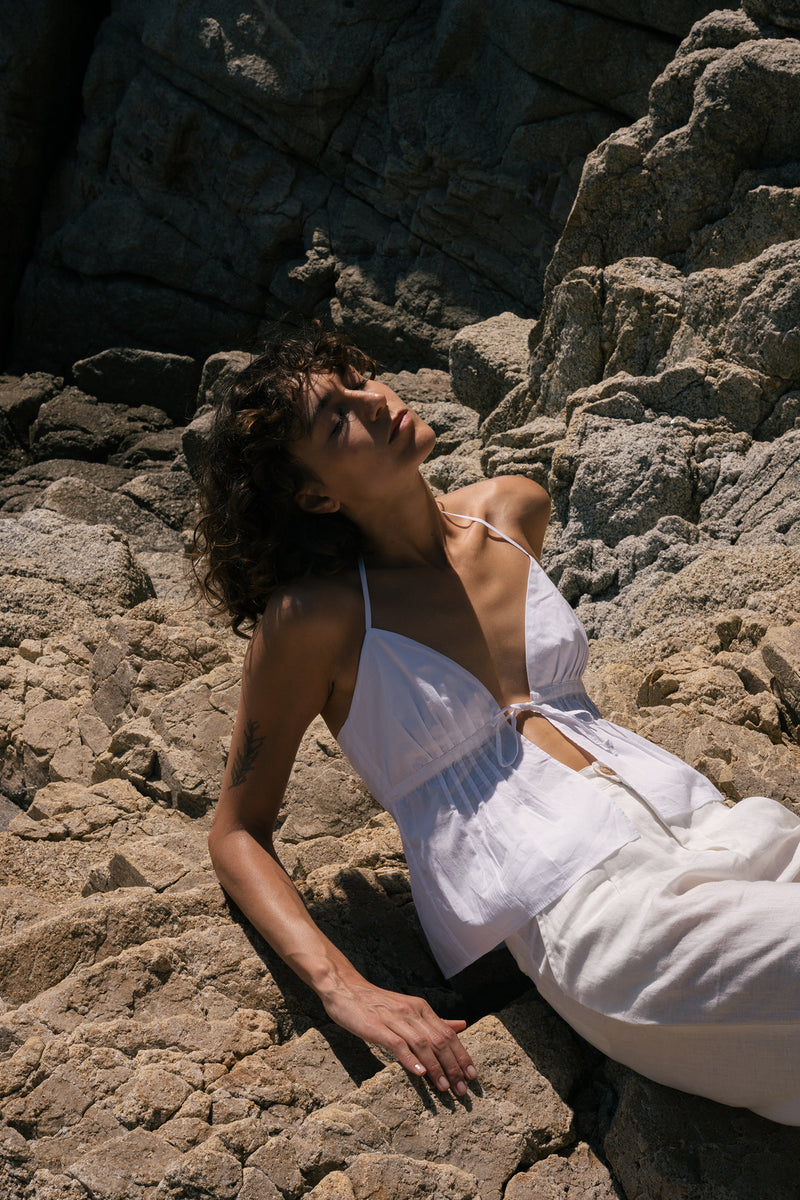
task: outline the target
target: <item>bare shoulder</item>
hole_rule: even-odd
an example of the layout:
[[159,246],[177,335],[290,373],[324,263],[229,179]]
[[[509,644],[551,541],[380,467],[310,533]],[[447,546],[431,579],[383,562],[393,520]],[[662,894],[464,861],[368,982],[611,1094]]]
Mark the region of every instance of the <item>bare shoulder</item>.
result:
[[544,535],[550,515],[551,504],[549,495],[540,485],[522,475],[510,475],[479,482],[453,492],[442,498],[448,511],[461,512],[468,516],[480,517],[510,536],[527,544],[536,557],[540,559]]
[[311,660],[323,668],[337,663],[355,637],[360,637],[363,627],[363,601],[356,571],[348,571],[332,577],[310,577],[292,582],[273,594],[254,632],[247,655],[248,666],[255,669],[270,662],[280,662],[300,657],[305,663]]
[[364,624],[358,575],[354,570],[333,578],[296,581],[273,594],[251,640],[245,656],[240,699],[215,824],[218,838],[225,829],[247,828],[269,842],[294,757],[306,729],[319,713],[324,715],[333,695],[341,690],[349,639],[359,620]]

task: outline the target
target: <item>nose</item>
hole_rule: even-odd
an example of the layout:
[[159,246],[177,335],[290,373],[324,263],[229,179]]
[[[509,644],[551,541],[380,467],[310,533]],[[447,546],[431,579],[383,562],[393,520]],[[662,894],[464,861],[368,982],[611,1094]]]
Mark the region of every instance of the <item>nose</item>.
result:
[[373,421],[377,420],[387,408],[387,403],[385,395],[380,391],[376,389],[372,390],[368,387],[355,393],[359,401],[363,407],[366,419]]

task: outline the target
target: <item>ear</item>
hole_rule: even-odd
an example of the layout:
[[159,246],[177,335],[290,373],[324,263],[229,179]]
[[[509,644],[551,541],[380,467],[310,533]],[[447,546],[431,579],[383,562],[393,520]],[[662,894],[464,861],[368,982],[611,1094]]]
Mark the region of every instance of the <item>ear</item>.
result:
[[295,501],[302,510],[315,515],[320,514],[333,513],[339,510],[340,504],[338,500],[313,490],[313,485],[309,485],[296,494]]

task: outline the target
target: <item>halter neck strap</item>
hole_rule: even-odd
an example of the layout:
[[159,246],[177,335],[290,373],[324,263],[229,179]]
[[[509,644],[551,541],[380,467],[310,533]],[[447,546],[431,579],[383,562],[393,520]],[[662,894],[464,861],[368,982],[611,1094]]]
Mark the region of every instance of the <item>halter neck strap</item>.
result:
[[365,625],[366,630],[371,629],[371,607],[365,567],[363,558],[360,554],[358,557],[358,564],[364,605]]
[[514,546],[530,560],[532,557],[531,553],[523,548],[521,545],[508,535],[487,521],[482,518],[443,510],[445,514],[481,524],[496,534],[502,539]]

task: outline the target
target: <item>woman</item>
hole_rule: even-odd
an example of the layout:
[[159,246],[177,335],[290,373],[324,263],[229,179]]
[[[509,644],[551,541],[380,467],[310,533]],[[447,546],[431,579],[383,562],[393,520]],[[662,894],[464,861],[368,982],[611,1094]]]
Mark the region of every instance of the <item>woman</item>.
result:
[[666,751],[602,719],[580,684],[588,647],[581,625],[538,565],[550,506],[545,491],[521,476],[482,482],[435,500],[418,469],[435,444],[432,430],[374,375],[371,362],[343,338],[315,327],[278,340],[241,373],[217,414],[205,479],[205,511],[197,529],[207,593],[229,613],[235,629],[253,627],[225,779],[209,844],[220,883],[281,957],[319,994],[331,1018],[366,1040],[389,1048],[408,1070],[462,1096],[477,1072],[458,1036],[465,1022],[440,1019],[423,1000],[376,988],[317,929],[275,854],[271,838],[293,759],[307,725],[320,713],[367,785],[399,823],[420,918],[443,972],[450,976],[503,940],[549,1002],[585,1037],[605,1052],[662,1082],[800,1125],[797,980],[800,972],[794,881],[800,878],[800,820],[769,799],[752,798],[729,810],[709,781]]

